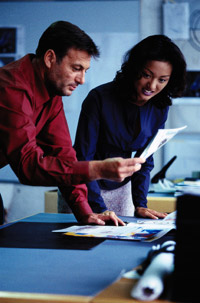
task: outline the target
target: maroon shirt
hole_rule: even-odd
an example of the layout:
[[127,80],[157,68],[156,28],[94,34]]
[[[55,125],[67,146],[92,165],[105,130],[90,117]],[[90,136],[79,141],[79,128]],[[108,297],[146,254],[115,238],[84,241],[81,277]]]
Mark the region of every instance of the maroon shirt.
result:
[[81,162],[77,161],[75,152],[73,148],[66,119],[64,113],[62,99],[60,96],[50,97],[42,79],[39,70],[32,62],[34,55],[29,54],[19,60],[9,64],[0,69],[0,168],[9,164],[19,179],[21,183],[29,185],[42,186],[58,186],[63,194],[70,198],[69,204],[77,218],[80,219],[82,215],[92,212],[87,200],[87,188],[83,183],[88,182],[88,168],[89,164],[87,161]]

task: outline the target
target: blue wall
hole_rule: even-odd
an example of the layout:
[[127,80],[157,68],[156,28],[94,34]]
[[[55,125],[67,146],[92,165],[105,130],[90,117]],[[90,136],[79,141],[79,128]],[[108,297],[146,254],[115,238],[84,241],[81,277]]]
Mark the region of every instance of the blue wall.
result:
[[66,20],[79,26],[87,32],[131,32],[129,31],[138,32],[139,30],[139,24],[138,20],[139,16],[139,1],[122,1],[102,1],[100,2],[92,1],[55,2],[0,2],[0,25],[8,25],[19,24],[25,26],[26,41],[25,42],[25,52],[34,52],[36,48],[38,40],[42,32],[53,22],[57,20]]

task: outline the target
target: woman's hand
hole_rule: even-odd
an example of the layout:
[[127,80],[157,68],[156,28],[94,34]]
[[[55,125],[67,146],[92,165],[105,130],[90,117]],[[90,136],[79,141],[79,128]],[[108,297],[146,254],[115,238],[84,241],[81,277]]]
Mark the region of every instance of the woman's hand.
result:
[[161,219],[166,217],[167,215],[167,213],[161,213],[151,209],[142,207],[136,207],[135,214],[136,216],[146,218],[157,219]]

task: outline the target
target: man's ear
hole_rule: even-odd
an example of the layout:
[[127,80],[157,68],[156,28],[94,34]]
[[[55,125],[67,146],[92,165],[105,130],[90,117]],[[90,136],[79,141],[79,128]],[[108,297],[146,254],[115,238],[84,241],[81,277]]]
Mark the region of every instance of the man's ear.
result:
[[51,68],[52,64],[56,62],[56,55],[54,51],[55,50],[50,49],[46,51],[44,55],[44,64],[45,64],[47,68]]

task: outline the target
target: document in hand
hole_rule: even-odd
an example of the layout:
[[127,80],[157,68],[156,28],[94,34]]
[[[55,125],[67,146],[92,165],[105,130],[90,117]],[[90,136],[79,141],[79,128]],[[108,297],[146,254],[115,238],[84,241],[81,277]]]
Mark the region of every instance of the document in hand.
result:
[[154,153],[159,149],[171,139],[179,132],[186,128],[188,126],[183,126],[183,127],[171,129],[159,129],[157,133],[150,142],[140,156],[141,157],[145,159],[146,159]]

